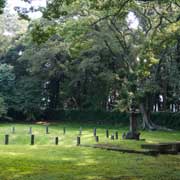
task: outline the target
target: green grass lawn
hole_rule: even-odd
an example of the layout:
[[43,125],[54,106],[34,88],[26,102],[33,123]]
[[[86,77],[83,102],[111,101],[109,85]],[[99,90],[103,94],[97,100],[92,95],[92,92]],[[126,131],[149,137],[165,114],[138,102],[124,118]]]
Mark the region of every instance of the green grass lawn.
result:
[[[81,126],[83,130],[81,141],[82,144],[96,144],[93,135],[93,128],[96,126],[81,124],[56,124],[54,123],[49,125],[49,134],[45,134],[45,125],[31,124],[0,124],[0,180],[19,180],[23,179],[34,180],[139,180],[143,179],[152,180],[180,180],[180,155],[159,155],[158,157],[136,154],[130,154],[83,147],[76,147],[76,140],[79,128]],[[105,130],[108,126],[98,126],[96,125],[100,143],[111,143],[124,148],[140,149],[140,145],[145,142],[139,141],[121,140],[121,134],[129,129],[128,128],[116,127],[109,127],[110,133],[119,132],[119,140],[115,140],[113,141],[105,137]],[[163,132],[157,131],[151,132],[143,131],[141,134],[141,138],[145,138],[147,142],[157,142],[180,141],[180,132],[176,131],[172,132]],[[31,146],[30,143],[29,127],[32,127],[33,133],[35,136],[35,145]],[[9,145],[4,145],[4,134],[10,134]],[[56,135],[59,137],[59,144],[57,147],[54,143]],[[15,134],[11,133],[12,126],[15,126],[16,130]],[[66,135],[63,135],[63,126],[67,129]]]

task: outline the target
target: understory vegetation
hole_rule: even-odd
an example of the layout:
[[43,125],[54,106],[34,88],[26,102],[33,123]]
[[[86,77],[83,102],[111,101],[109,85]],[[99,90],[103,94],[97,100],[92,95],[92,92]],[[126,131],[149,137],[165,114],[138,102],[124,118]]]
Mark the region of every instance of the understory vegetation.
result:
[[[112,112],[113,111],[129,112],[134,108],[142,114],[142,128],[147,129],[158,129],[151,116],[151,111],[175,112],[179,111],[180,107],[179,101],[180,83],[180,30],[179,26],[180,22],[180,5],[178,1],[171,0],[167,1],[149,1],[127,0],[100,1],[94,0],[89,1],[79,0],[56,0],[48,1],[47,6],[38,8],[33,7],[33,1],[25,1],[29,5],[24,8],[18,6],[14,8],[18,12],[18,16],[11,13],[6,6],[0,18],[1,41],[0,52],[0,116],[5,119],[9,119],[8,112],[15,111],[21,112],[25,116],[27,120],[34,120],[39,111],[46,110],[52,111],[57,110],[102,111]],[[41,12],[43,16],[37,19],[32,19],[27,15],[34,12]],[[4,7],[4,0],[1,0],[0,7]]]

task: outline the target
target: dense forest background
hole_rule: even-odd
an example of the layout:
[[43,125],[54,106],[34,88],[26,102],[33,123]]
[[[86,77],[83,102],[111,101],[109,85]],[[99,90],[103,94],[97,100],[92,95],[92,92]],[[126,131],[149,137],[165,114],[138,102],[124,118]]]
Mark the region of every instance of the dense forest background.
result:
[[[133,107],[142,113],[143,125],[144,128],[158,128],[152,122],[150,117],[151,111],[161,111],[166,112],[171,111],[176,112],[180,110],[180,2],[175,0],[163,1],[113,0],[54,0],[46,2],[48,6],[36,8],[32,7],[28,9],[19,7],[15,8],[18,14],[17,16],[11,15],[6,8],[0,17],[0,99],[0,117],[7,119],[12,112],[20,112],[25,115],[27,119],[35,119],[37,113],[45,111],[66,110],[91,111],[106,111],[110,112],[114,111],[129,112]],[[38,19],[33,20],[29,18],[28,13],[38,11],[42,12],[42,17]],[[3,10],[4,5],[4,1],[0,1],[0,4]],[[3,34],[6,29],[12,35]],[[33,2],[29,0],[27,3],[31,4]]]

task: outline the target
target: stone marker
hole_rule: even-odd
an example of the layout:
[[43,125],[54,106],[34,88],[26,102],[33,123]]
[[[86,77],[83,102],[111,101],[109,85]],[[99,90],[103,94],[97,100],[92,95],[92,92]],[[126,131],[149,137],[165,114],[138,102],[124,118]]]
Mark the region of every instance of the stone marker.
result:
[[59,141],[58,137],[56,137],[55,140],[55,145],[58,145]]
[[15,131],[15,127],[12,127],[12,132],[14,135]]
[[77,139],[77,146],[79,146],[81,142],[80,140],[80,136],[78,136]]
[[30,127],[29,130],[29,134],[32,134],[32,127]]
[[46,126],[46,134],[49,134],[49,128],[50,127]]
[[96,136],[96,128],[94,128],[93,133],[94,136]]
[[63,131],[64,136],[66,133],[66,128],[64,126]]
[[36,136],[32,134],[31,137],[31,145],[34,145],[35,137]]
[[126,134],[125,131],[122,135],[122,139],[126,139]]
[[116,131],[115,134],[115,138],[117,141],[118,137],[118,131]]
[[106,138],[109,138],[109,131],[110,130],[106,129]]
[[82,135],[82,127],[80,127],[79,131],[79,135]]
[[111,135],[111,140],[114,140],[114,134]]
[[8,145],[9,143],[9,135],[6,134],[5,137],[5,145]]
[[95,136],[95,141],[98,142],[99,142],[99,136]]
[[139,140],[140,138],[140,134],[137,129],[138,125],[137,127],[137,113],[135,112],[135,108],[133,105],[132,108],[130,115],[130,125],[129,132],[126,133],[126,139],[134,139]]

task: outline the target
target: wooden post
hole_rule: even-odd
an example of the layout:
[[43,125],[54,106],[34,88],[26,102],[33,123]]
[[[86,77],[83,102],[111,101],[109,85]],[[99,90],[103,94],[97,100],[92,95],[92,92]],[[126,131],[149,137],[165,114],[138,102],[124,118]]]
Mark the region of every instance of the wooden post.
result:
[[12,127],[12,133],[15,134],[15,127]]
[[31,137],[31,145],[34,145],[35,135],[32,134]]
[[115,138],[117,141],[118,137],[118,131],[116,131],[115,134]]
[[111,135],[111,140],[114,140],[114,134]]
[[32,127],[30,127],[29,130],[29,134],[32,134]]
[[64,126],[63,131],[64,136],[66,133],[66,128]]
[[49,128],[50,127],[46,126],[46,134],[49,134]]
[[81,142],[80,140],[80,136],[78,136],[77,139],[77,146],[79,146]]
[[5,145],[8,145],[9,143],[9,135],[6,134],[5,137]]
[[59,140],[57,136],[55,139],[55,145],[58,145]]
[[110,130],[106,129],[106,138],[109,138],[109,131]]
[[122,139],[126,139],[126,134],[127,133],[123,132],[122,137]]
[[82,134],[82,127],[80,127],[79,132],[80,137]]
[[95,141],[98,142],[99,142],[99,136],[95,136]]
[[93,135],[96,136],[96,128],[94,128]]

